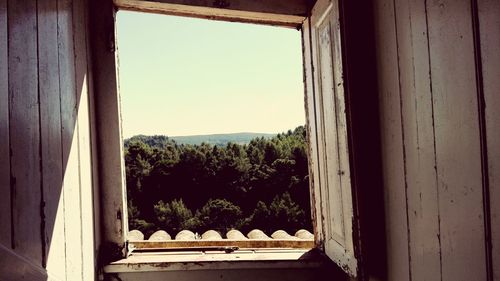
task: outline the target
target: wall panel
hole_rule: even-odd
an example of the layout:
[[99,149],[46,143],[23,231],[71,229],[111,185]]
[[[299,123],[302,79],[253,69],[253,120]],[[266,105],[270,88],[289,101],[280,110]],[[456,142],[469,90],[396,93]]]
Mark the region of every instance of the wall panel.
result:
[[2,162],[0,166],[0,192],[4,195],[0,197],[0,225],[4,225],[4,230],[0,234],[0,243],[9,247],[11,246],[11,224],[10,179],[9,132],[9,119],[8,74],[8,47],[7,4],[7,0],[0,0],[0,158]]
[[490,219],[492,246],[491,250],[492,262],[493,280],[500,281],[500,109],[500,36],[500,1],[490,0],[478,0],[478,4],[480,43],[480,47],[482,67],[482,78],[484,95],[487,147],[488,169],[489,181]]
[[374,17],[375,23],[375,39],[378,70],[378,85],[380,112],[382,167],[385,189],[385,212],[390,215],[386,216],[387,260],[388,271],[387,275],[389,280],[407,280],[409,272],[408,233],[406,206],[406,197],[403,144],[400,101],[399,86],[398,51],[395,23],[394,4],[390,1],[378,1],[374,6],[375,13]]
[[96,275],[95,265],[96,253],[95,248],[93,190],[96,186],[92,171],[91,159],[95,157],[92,149],[90,120],[93,104],[89,102],[92,86],[88,80],[87,0],[46,0],[28,1],[0,0],[0,158],[2,162],[0,166],[0,225],[0,245],[4,255],[0,255],[0,280],[11,280],[94,280]]
[[[394,8],[385,1],[376,1],[374,12],[381,122],[382,145],[387,231],[388,270],[389,280],[490,280],[488,268],[489,259],[488,236],[493,240],[493,276],[498,279],[498,224],[496,202],[499,198],[496,180],[500,172],[497,163],[500,138],[496,129],[499,123],[499,116],[496,109],[500,106],[498,76],[500,34],[499,30],[500,4],[496,1],[435,1],[393,0]],[[484,87],[486,130],[482,133],[481,88]],[[476,31],[474,11],[478,3],[479,37]],[[406,261],[410,262],[407,270],[394,269],[394,265],[406,266]],[[488,161],[488,168],[481,165],[486,154]],[[402,218],[404,211],[409,217],[406,225]],[[481,146],[486,136],[488,145],[486,149]],[[477,57],[477,46],[481,46],[481,56]],[[394,128],[397,122],[401,127],[400,132]],[[405,171],[395,172],[402,165]],[[394,22],[394,28],[389,25],[391,18]],[[396,162],[396,167],[386,164]],[[491,217],[484,210],[491,210]],[[387,96],[394,91],[392,99]]]
[[480,140],[474,45],[471,5],[464,1],[442,1],[438,2],[428,2],[429,38],[434,115],[439,202],[442,269],[442,280],[486,280],[484,236],[484,223]]
[[38,84],[37,27],[37,9],[35,1],[8,1],[8,24],[9,34],[8,38],[9,70],[10,133],[11,173],[11,197],[13,217],[13,248],[20,254],[38,264],[42,264],[41,218],[40,211],[41,198],[40,147]]
[[60,265],[60,261],[66,258],[64,243],[59,242],[65,240],[62,181],[63,177],[61,142],[61,114],[59,72],[59,65],[53,62],[58,62],[58,45],[57,0],[38,0],[38,21],[39,85],[40,107],[40,121],[42,168],[43,199],[45,203],[44,208],[44,216],[50,219],[45,219],[44,236],[44,254],[46,261],[46,269],[56,276],[64,279],[66,275],[65,267]]
[[396,17],[400,79],[401,116],[403,129],[407,193],[408,224],[410,267],[412,280],[439,280],[441,276],[439,235],[439,217],[436,174],[436,157],[434,143],[434,132],[431,84],[430,76],[426,13],[425,3],[421,1],[396,1]]

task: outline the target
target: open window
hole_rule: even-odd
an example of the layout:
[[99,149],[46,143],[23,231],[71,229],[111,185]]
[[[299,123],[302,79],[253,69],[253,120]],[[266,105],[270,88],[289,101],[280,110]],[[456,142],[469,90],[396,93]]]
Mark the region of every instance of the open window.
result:
[[[127,227],[122,144],[120,121],[119,98],[117,90],[116,55],[114,51],[114,18],[108,15],[114,15],[116,7],[143,11],[235,21],[280,25],[302,29],[305,88],[306,120],[309,139],[309,158],[311,201],[314,217],[316,247],[320,249],[350,275],[355,277],[358,273],[358,248],[359,242],[355,236],[357,230],[356,219],[356,211],[351,180],[348,110],[344,91],[339,4],[337,0],[318,0],[312,8],[303,3],[303,13],[298,16],[296,11],[290,12],[287,5],[296,7],[294,3],[308,1],[273,1],[269,3],[246,1],[235,1],[235,7],[229,5],[231,1],[214,1],[214,6],[204,7],[202,1],[175,1],[165,0],[154,2],[134,0],[115,0],[115,7],[100,3],[95,3],[94,11],[99,11],[94,20],[95,36],[94,40],[96,100],[98,140],[99,149],[100,183],[102,202],[103,239],[109,250],[116,254],[109,257],[110,262],[125,255]],[[272,12],[265,9],[277,9]],[[276,6],[274,2],[281,2]]]

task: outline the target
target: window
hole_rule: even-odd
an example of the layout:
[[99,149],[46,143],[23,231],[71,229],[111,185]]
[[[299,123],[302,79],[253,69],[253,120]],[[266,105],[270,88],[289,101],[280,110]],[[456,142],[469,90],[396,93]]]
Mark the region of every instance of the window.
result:
[[[225,1],[216,1],[216,8],[203,8],[185,5],[158,3],[149,4],[145,1],[125,0],[116,0],[117,5],[123,8],[212,18],[228,20],[246,21],[297,27],[302,28],[304,51],[304,68],[306,84],[307,123],[310,139],[310,159],[311,188],[313,199],[313,211],[315,215],[316,245],[349,274],[354,276],[358,273],[356,249],[359,242],[353,238],[356,218],[350,176],[348,125],[346,115],[346,104],[343,90],[342,57],[338,0],[318,0],[311,11],[304,11],[303,15],[310,14],[310,17],[298,16],[293,12],[274,12],[255,13],[255,7],[237,7],[233,10],[224,8]],[[98,38],[103,38],[103,42],[95,43],[99,48],[95,61],[99,62],[99,67],[94,68],[96,77],[96,103],[99,150],[100,180],[103,200],[102,213],[104,240],[109,243],[116,253],[124,255],[125,235],[127,230],[124,194],[124,180],[122,147],[119,120],[119,107],[115,63],[116,59],[113,50],[113,21],[105,14],[110,10],[103,8],[96,22],[102,29],[96,29]],[[274,5],[268,4],[263,10]],[[289,8],[282,3],[280,7]]]
[[[262,25],[239,23],[125,11],[117,11],[117,37],[122,125],[125,149],[125,162],[129,228],[135,238],[128,241],[138,249],[144,249],[149,245],[171,247],[181,244],[187,247],[188,241],[173,241],[191,236],[193,247],[218,244],[228,246],[246,245],[256,247],[297,247],[312,248],[313,242],[309,188],[302,68],[301,33],[295,29]],[[265,239],[270,236],[274,241],[254,241],[256,231]]]

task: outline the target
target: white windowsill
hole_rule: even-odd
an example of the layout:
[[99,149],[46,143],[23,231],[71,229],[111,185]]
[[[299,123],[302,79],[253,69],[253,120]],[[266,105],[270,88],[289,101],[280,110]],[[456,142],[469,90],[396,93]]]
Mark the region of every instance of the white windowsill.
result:
[[240,250],[230,253],[226,253],[222,251],[198,252],[147,252],[143,253],[137,252],[132,253],[128,258],[113,262],[104,267],[104,273],[110,273],[145,272],[170,271],[201,270],[242,269],[274,269],[285,268],[289,269],[294,268],[318,268],[326,265],[328,261],[325,257],[319,254],[314,250],[282,249],[260,249],[256,250]]

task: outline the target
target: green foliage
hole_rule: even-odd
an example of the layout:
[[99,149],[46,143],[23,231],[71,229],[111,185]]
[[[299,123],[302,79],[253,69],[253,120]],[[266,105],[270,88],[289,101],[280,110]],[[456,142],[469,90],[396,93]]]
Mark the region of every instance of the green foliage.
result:
[[149,231],[153,229],[165,229],[173,235],[183,229],[190,229],[201,233],[211,228],[223,232],[231,228],[237,228],[245,231],[251,228],[259,228],[267,232],[280,228],[289,231],[294,231],[299,228],[312,229],[310,215],[308,165],[305,128],[301,126],[271,138],[257,137],[244,144],[229,142],[224,145],[215,145],[204,143],[194,145],[180,144],[165,136],[136,136],[125,141],[125,156],[127,187],[129,206],[130,228]]
[[164,230],[171,233],[176,233],[184,229],[189,229],[192,227],[192,223],[193,215],[191,210],[187,208],[182,199],[174,200],[169,203],[165,203],[161,200],[156,204],[154,205],[154,209],[159,227]]
[[270,211],[270,219],[276,223],[277,229],[283,229],[288,230],[293,232],[299,229],[304,223],[305,218],[304,216],[305,212],[301,209],[299,205],[294,202],[288,192],[285,192],[284,194],[275,197],[272,202],[269,209]]
[[240,208],[232,203],[224,199],[209,199],[207,203],[199,210],[197,211],[196,216],[197,220],[201,223],[200,228],[205,230],[210,229],[216,230],[222,233],[226,233],[228,230],[236,228],[237,229],[241,227],[242,212]]

